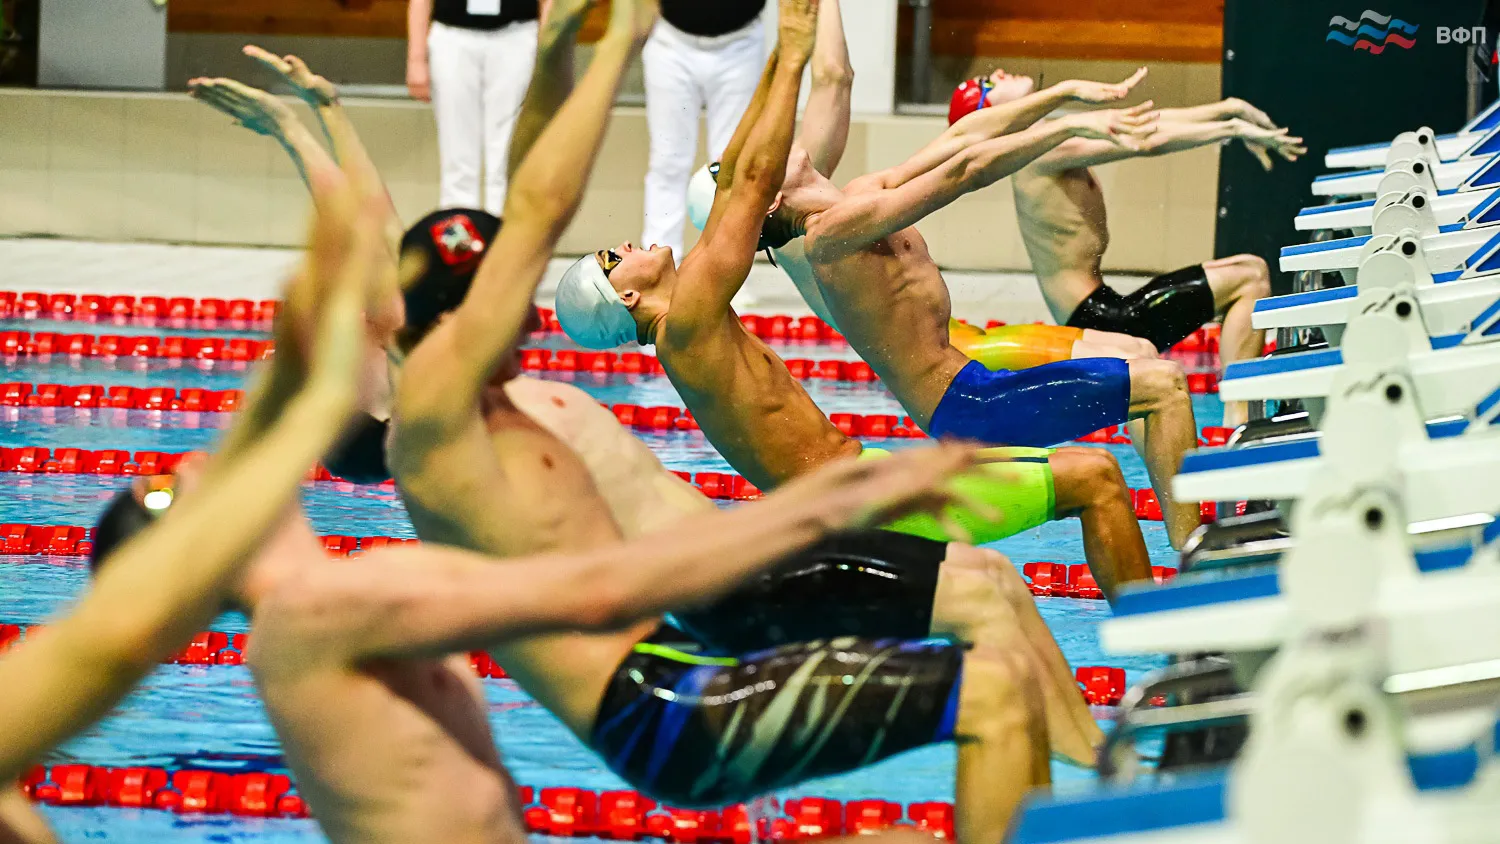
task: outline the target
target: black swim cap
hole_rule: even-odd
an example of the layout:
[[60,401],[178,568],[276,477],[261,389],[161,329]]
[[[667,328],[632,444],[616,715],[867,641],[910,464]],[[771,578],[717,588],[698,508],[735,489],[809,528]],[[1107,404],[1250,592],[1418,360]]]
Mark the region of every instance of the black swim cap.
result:
[[413,226],[403,237],[401,251],[403,258],[413,253],[425,261],[425,271],[404,292],[406,321],[400,339],[408,347],[426,336],[442,315],[457,308],[466,296],[476,271],[488,249],[492,246],[501,226],[501,219],[483,211],[470,209],[447,209],[434,212]]
[[339,478],[357,484],[379,484],[393,478],[386,461],[385,444],[390,423],[362,413],[356,422],[352,433],[340,447],[325,457],[324,464],[330,473]]
[[133,484],[118,492],[95,526],[90,562],[91,570],[95,573],[115,550],[155,522],[166,508],[152,510],[137,500]]

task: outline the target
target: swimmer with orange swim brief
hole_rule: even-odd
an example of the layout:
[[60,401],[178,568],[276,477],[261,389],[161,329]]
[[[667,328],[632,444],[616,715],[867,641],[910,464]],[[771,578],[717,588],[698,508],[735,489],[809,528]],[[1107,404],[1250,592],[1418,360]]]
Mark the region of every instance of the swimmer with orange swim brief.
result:
[[[1158,110],[1156,132],[1132,149],[1085,139],[1071,139],[1023,169],[1012,180],[1020,229],[1047,304],[1058,321],[1074,328],[1120,332],[1149,340],[1157,350],[1166,350],[1212,319],[1223,318],[1220,354],[1223,365],[1261,355],[1265,332],[1252,330],[1251,319],[1256,301],[1271,294],[1268,264],[1256,255],[1241,255],[1195,265],[1157,277],[1127,296],[1104,284],[1099,266],[1110,241],[1102,190],[1090,167],[1136,157],[1164,155],[1239,139],[1270,170],[1273,155],[1295,162],[1306,150],[1303,142],[1243,100],[1232,99],[1193,108]],[[1031,96],[1036,84],[1029,76],[1013,76],[1001,70],[965,82],[953,93],[950,122]],[[1225,423],[1232,427],[1246,421],[1247,409],[1242,402],[1227,407]]]

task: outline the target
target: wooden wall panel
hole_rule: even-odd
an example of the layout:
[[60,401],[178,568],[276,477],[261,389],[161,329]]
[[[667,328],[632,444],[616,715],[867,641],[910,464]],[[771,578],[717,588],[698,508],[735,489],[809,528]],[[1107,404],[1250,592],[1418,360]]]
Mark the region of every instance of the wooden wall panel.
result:
[[1222,51],[1223,0],[984,0],[934,0],[933,50],[941,56],[977,56],[1218,62]]
[[[933,48],[938,55],[1218,62],[1222,48],[1223,0],[934,0]],[[405,38],[406,0],[170,0],[168,30],[183,33],[220,33]],[[601,6],[586,25],[582,40],[589,44],[601,34],[607,9]],[[902,45],[909,44],[910,12],[903,8]],[[862,0],[845,0],[852,9]]]
[[[168,7],[168,30],[175,33],[219,33],[257,35],[347,36],[361,37],[406,38],[407,0],[170,0]],[[607,13],[607,2],[594,10],[584,28],[581,39],[586,43],[594,42],[602,32]]]

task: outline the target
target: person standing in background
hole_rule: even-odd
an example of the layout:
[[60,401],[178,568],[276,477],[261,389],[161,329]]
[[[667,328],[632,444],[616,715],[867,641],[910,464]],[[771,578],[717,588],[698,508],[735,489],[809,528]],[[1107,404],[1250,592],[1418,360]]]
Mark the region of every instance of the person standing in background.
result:
[[433,103],[438,129],[441,166],[440,208],[480,208],[499,216],[506,198],[509,148],[517,117],[535,66],[539,17],[551,0],[410,0],[408,14],[409,34],[407,84],[412,98]]
[[645,184],[645,223],[641,244],[669,246],[676,255],[684,254],[684,230],[687,187],[697,155],[700,112],[707,111],[709,156],[716,159],[727,145],[754,94],[767,57],[762,15],[766,0],[661,0],[661,17],[642,53],[650,145],[649,168]]

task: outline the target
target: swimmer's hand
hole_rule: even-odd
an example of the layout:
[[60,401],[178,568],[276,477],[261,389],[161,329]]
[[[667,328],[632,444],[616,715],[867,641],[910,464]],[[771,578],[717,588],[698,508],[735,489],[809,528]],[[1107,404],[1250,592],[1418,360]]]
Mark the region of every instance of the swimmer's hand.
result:
[[975,466],[980,460],[978,446],[947,443],[933,447],[908,449],[885,459],[836,462],[786,485],[774,495],[782,500],[793,499],[829,531],[853,530],[877,526],[917,513],[933,515],[955,541],[964,541],[970,534],[946,513],[951,505],[971,512],[986,522],[1000,519],[997,508],[952,489],[949,480]]
[[780,0],[779,9],[780,44],[786,55],[810,55],[815,45],[819,6],[819,0]]
[[1130,109],[1104,110],[1074,114],[1058,119],[1075,137],[1109,141],[1130,150],[1142,150],[1144,140],[1156,132],[1160,114],[1154,111],[1154,102],[1148,101]]
[[1267,114],[1246,101],[1238,98],[1229,98],[1220,103],[1224,110],[1222,119],[1233,119],[1237,118],[1265,129],[1276,130],[1280,128],[1271,119]]
[[1104,83],[1086,80],[1070,80],[1059,85],[1071,100],[1094,104],[1104,104],[1117,102],[1126,98],[1130,93],[1148,74],[1147,67],[1141,67],[1131,77],[1117,84]]
[[612,0],[607,35],[629,36],[635,44],[643,44],[650,35],[659,16],[659,0]]
[[337,88],[325,78],[312,72],[305,62],[293,55],[279,57],[255,45],[248,45],[242,49],[245,55],[260,62],[283,78],[294,90],[297,96],[315,108],[324,107],[338,102]]
[[278,139],[286,138],[286,127],[297,122],[290,108],[278,98],[266,92],[229,79],[198,78],[189,81],[189,90],[192,97],[234,118],[237,124],[259,134]]
[[1273,167],[1272,153],[1289,162],[1295,162],[1308,151],[1303,138],[1290,135],[1290,130],[1285,128],[1268,129],[1242,120],[1234,120],[1235,136],[1244,142],[1245,146],[1260,162],[1265,170],[1270,171]]

